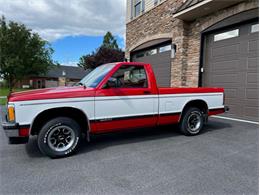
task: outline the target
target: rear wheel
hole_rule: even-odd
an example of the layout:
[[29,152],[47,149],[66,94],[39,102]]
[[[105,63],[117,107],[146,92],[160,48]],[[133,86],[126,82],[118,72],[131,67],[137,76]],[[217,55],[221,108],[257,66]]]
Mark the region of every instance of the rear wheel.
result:
[[70,155],[76,151],[79,145],[79,144],[81,137],[81,131],[80,127],[77,122],[70,118],[64,117],[58,117],[51,120],[44,125],[41,130],[38,136],[38,145],[41,152],[52,158],[65,157]]
[[188,135],[195,135],[199,134],[202,128],[203,128],[204,122],[203,113],[200,109],[193,107],[186,110],[183,117],[182,118],[180,125],[180,129],[183,134]]

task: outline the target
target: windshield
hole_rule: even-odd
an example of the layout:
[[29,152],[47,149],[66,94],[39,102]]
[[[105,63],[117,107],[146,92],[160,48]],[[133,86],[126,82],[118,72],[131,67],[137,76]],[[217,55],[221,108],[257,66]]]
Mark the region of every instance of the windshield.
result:
[[91,72],[87,75],[77,84],[82,85],[83,85],[87,87],[95,88],[103,79],[107,74],[115,65],[116,64],[105,64],[98,67]]

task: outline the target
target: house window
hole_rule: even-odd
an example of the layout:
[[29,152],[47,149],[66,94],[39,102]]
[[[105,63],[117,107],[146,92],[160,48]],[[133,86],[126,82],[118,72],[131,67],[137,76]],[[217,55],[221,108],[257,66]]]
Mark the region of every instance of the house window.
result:
[[135,55],[136,58],[144,57],[145,56],[145,52],[141,52]]
[[259,32],[259,24],[255,24],[251,26],[251,33]]
[[159,53],[163,53],[164,52],[172,50],[171,49],[171,45],[167,45],[159,48]]
[[155,6],[162,2],[164,0],[154,0],[154,6]]
[[150,49],[152,50],[148,50],[146,53],[146,56],[149,56],[157,54],[157,49]]
[[239,35],[239,29],[235,29],[237,30],[228,31],[223,33],[217,34],[214,36],[214,40],[215,42],[223,40],[232,38],[240,36]]
[[134,16],[136,17],[140,15],[141,11],[141,0],[137,0],[134,6],[134,11],[135,15]]

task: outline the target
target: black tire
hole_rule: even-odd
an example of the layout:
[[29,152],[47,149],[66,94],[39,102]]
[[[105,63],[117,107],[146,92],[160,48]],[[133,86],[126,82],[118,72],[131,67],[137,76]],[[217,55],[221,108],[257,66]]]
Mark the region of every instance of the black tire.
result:
[[42,127],[38,136],[38,146],[41,152],[46,155],[52,158],[57,158],[66,157],[76,152],[80,144],[81,138],[81,129],[77,122],[74,120],[70,118],[66,117],[59,117],[52,119],[49,121]]
[[185,111],[183,116],[181,120],[180,127],[181,132],[185,135],[189,136],[193,136],[199,134],[202,129],[204,125],[204,121],[203,112],[199,109],[194,107],[190,107],[192,108],[189,108]]

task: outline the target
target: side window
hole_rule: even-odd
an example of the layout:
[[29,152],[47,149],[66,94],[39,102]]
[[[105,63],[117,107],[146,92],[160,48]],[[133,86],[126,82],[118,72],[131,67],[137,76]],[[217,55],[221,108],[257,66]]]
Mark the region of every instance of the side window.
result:
[[105,87],[106,88],[146,88],[148,87],[147,76],[145,71],[144,66],[127,65],[123,65],[118,69],[108,81]]

